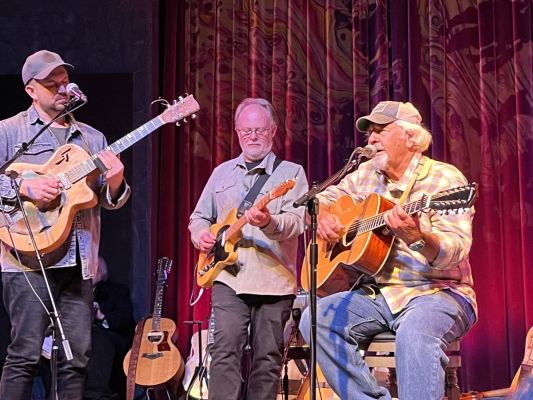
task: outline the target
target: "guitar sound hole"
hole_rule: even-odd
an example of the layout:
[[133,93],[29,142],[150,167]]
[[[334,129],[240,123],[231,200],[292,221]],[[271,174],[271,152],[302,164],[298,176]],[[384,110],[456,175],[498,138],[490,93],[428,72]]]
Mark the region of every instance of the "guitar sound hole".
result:
[[150,343],[158,343],[162,340],[163,336],[162,333],[151,333],[153,334],[149,334],[147,338]]

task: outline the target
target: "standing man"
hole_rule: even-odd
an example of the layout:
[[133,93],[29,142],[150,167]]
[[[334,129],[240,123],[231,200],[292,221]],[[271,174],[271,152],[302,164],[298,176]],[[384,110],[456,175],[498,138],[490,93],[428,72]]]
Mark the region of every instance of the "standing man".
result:
[[[57,383],[59,399],[81,399],[83,395],[85,372],[89,357],[93,306],[92,278],[97,273],[100,232],[100,208],[119,209],[129,197],[130,190],[123,177],[124,165],[111,151],[102,151],[107,145],[104,135],[95,129],[69,116],[55,121],[16,162],[43,164],[48,160],[57,148],[66,143],[76,144],[91,154],[97,154],[106,171],[91,188],[100,200],[96,207],[79,211],[74,218],[69,235],[61,246],[43,257],[43,261],[65,333],[71,347],[73,359],[67,362],[61,343],[59,355]],[[47,310],[51,310],[51,303],[35,255],[20,254],[3,242],[0,249],[0,259],[4,292],[4,302],[12,324],[11,338],[0,384],[0,399],[25,400],[30,398],[33,376],[37,369],[45,332],[51,322]],[[65,63],[58,54],[45,50],[41,50],[29,56],[22,69],[22,79],[26,93],[32,98],[32,104],[27,110],[0,122],[0,162],[5,163],[23,143],[28,141],[48,122],[64,110],[69,98],[66,87],[69,82],[68,69],[73,69],[72,65]],[[62,192],[62,187],[56,176],[39,176],[29,179],[16,178],[22,198],[42,207],[49,206]],[[5,199],[15,199],[15,186],[7,176],[0,174],[0,195]],[[37,296],[44,301],[47,311],[43,308]]]
[[191,216],[189,227],[193,244],[201,251],[208,252],[215,242],[215,236],[208,230],[212,224],[223,222],[228,213],[239,206],[257,179],[263,174],[271,175],[256,198],[258,199],[285,180],[297,178],[295,187],[283,196],[272,201],[265,209],[249,208],[244,214],[248,224],[242,229],[243,237],[237,247],[238,261],[218,275],[212,289],[212,303],[215,325],[209,384],[209,400],[238,400],[241,386],[241,360],[250,325],[250,342],[253,354],[246,392],[248,400],[275,399],[280,376],[284,326],[289,317],[296,290],[296,259],[298,244],[298,237],[304,230],[304,208],[293,208],[293,202],[307,191],[307,181],[303,168],[299,165],[286,161],[277,162],[272,147],[277,128],[272,107],[268,101],[258,98],[248,98],[241,102],[235,112],[235,127],[242,151],[241,155],[218,166],[209,179]]
[[[476,320],[476,301],[468,256],[472,240],[472,210],[462,214],[441,215],[432,210],[412,216],[408,215],[399,204],[419,199],[423,193],[434,194],[443,190],[468,184],[465,177],[452,165],[434,161],[422,155],[431,142],[431,134],[421,125],[422,117],[411,103],[386,101],[378,103],[370,115],[357,119],[357,129],[368,133],[368,143],[376,147],[377,153],[373,159],[362,164],[358,170],[348,175],[337,186],[331,186],[318,195],[320,206],[317,235],[333,245],[345,231],[338,217],[328,211],[330,205],[342,195],[349,195],[358,201],[363,201],[369,193],[377,193],[397,204],[383,218],[395,237],[392,249],[384,266],[376,276],[355,290],[333,294],[319,300],[317,304],[317,360],[329,383],[342,400],[391,399],[390,395],[385,388],[378,386],[359,352],[360,345],[367,343],[376,334],[390,330],[396,333],[396,371],[399,387],[399,399],[443,399],[445,370],[448,360],[444,352],[447,344],[464,335]],[[309,313],[307,309],[301,320],[301,333],[309,339]]]

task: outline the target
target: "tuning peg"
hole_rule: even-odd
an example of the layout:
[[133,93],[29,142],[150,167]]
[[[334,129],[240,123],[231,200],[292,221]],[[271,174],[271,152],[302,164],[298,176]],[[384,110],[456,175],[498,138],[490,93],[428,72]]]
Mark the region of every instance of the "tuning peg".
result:
[[184,97],[182,96],[178,96],[178,99],[180,102],[183,101]]
[[191,119],[196,119],[197,115],[194,113],[192,114],[191,115]]
[[187,120],[187,118],[183,118],[183,122],[185,123],[189,122]]
[[181,126],[180,123],[180,121],[177,121],[176,124],[176,126],[179,126],[177,127]]

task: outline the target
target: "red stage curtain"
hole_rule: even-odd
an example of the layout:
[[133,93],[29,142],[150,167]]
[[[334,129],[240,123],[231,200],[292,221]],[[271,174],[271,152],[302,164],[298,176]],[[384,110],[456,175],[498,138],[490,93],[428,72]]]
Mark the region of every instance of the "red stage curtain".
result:
[[207,317],[209,308],[209,291],[194,309],[189,306],[196,255],[188,237],[187,220],[214,166],[240,153],[232,119],[236,105],[247,96],[260,96],[272,101],[280,124],[274,147],[278,155],[304,165],[310,181],[321,181],[340,167],[355,145],[362,145],[365,139],[354,131],[354,121],[381,100],[390,99],[414,102],[433,134],[434,142],[430,152],[434,158],[455,164],[470,180],[480,182],[480,193],[475,220],[475,236],[471,257],[480,312],[479,321],[463,342],[462,390],[507,387],[522,358],[526,331],[533,324],[532,217],[533,183],[530,172],[533,164],[532,133],[533,118],[532,1],[419,0],[337,1],[332,0],[188,1],[160,1],[160,31],[153,36],[160,45],[160,80],[163,94],[169,99],[184,91],[194,94],[202,108],[196,121],[183,128],[166,127],[163,134],[154,136],[155,147],[154,164],[159,172],[154,188],[153,230],[158,254],[174,256],[177,271],[171,276],[167,300],[167,315],[177,320],[182,350],[186,350],[191,331],[182,321]]

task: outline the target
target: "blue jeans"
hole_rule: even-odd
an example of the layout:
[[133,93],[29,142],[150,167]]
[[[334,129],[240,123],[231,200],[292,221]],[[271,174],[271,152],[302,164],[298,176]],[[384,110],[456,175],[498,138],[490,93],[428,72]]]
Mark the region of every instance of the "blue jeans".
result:
[[[11,340],[0,383],[0,399],[19,400],[30,399],[33,377],[37,370],[44,338],[50,319],[28,284],[23,273],[5,271],[2,275],[4,295],[4,302],[12,323]],[[89,358],[92,318],[93,314],[92,301],[92,280],[81,280],[80,266],[48,270],[47,274],[66,337],[69,342],[74,358],[68,362],[65,358],[61,341],[59,340],[58,374],[57,379],[59,399],[77,400],[82,399],[85,377],[85,370]],[[52,308],[41,272],[28,272],[27,276],[38,294],[43,300],[48,309]]]
[[[328,382],[342,400],[391,399],[390,395],[386,389],[378,385],[359,352],[360,348],[378,333],[390,330],[396,332],[396,371],[399,389],[399,398],[403,400],[421,399],[419,400],[443,399],[444,393],[445,367],[449,360],[444,352],[447,344],[464,335],[475,321],[474,311],[466,299],[447,290],[415,298],[399,313],[392,314],[383,296],[379,293],[373,298],[360,289],[354,291],[337,293],[317,301],[317,360]],[[310,316],[308,307],[302,316],[300,327],[303,336],[309,343],[310,333]]]

